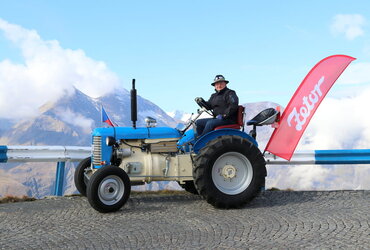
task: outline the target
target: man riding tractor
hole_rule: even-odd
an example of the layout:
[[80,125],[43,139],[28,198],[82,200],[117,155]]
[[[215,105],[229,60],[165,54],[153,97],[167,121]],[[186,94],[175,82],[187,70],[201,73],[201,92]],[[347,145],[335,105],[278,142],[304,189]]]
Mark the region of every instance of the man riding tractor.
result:
[[[210,118],[198,119],[196,122],[196,128],[198,136],[201,136],[211,131],[216,127],[226,125],[233,124],[237,123],[237,114],[239,101],[236,92],[226,87],[229,81],[225,80],[224,75],[216,75],[214,81],[211,85],[215,87],[215,93],[210,96],[209,100],[205,104],[207,105],[209,110],[213,110],[214,117]],[[197,101],[203,98],[199,97],[195,100]]]

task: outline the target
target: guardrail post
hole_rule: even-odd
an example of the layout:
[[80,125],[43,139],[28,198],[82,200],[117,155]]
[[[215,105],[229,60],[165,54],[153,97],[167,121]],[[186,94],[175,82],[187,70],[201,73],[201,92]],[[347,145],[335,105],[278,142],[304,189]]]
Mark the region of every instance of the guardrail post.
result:
[[57,164],[56,177],[55,188],[54,195],[58,196],[62,196],[63,194],[64,175],[65,169],[65,162],[58,162]]
[[0,162],[7,162],[8,159],[7,154],[7,146],[4,146],[0,145]]

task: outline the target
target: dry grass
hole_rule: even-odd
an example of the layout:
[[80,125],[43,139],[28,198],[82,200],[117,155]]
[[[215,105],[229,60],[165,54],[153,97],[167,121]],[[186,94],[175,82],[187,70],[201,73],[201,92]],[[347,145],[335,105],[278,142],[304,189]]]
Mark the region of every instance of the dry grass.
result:
[[69,194],[63,196],[65,197],[84,197],[82,195],[78,193],[79,194]]
[[10,195],[8,195],[4,197],[0,197],[0,204],[3,203],[9,203],[20,202],[31,201],[35,201],[36,199],[32,197],[25,196],[25,195],[21,197],[14,196]]

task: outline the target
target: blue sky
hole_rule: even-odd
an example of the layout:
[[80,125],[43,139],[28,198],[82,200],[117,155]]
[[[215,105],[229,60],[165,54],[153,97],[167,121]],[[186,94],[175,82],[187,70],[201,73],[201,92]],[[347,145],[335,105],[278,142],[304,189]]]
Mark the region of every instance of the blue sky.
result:
[[[193,101],[196,96],[209,97],[213,90],[210,84],[216,74],[223,74],[230,82],[229,87],[237,91],[241,103],[263,101],[273,101],[285,106],[300,83],[311,68],[324,57],[335,54],[345,54],[358,58],[357,64],[367,64],[370,60],[370,39],[369,35],[370,5],[368,1],[337,1],[122,1],[1,1],[0,18],[11,24],[18,25],[28,30],[35,30],[43,41],[56,40],[63,49],[80,50],[93,60],[105,63],[107,68],[118,77],[120,83],[129,90],[131,78],[136,78],[138,91],[140,95],[154,102],[166,111],[181,110],[192,113],[197,107]],[[16,64],[24,64],[24,57],[18,46],[5,37],[0,30],[0,61],[8,60]],[[370,80],[365,77],[354,85],[335,84],[330,95],[348,93],[369,84]],[[335,24],[345,19],[348,15],[347,26],[334,28]],[[350,28],[355,29],[354,33],[348,33]]]
[[[346,70],[333,87],[316,112],[297,150],[370,148],[370,119],[366,112],[370,98],[370,1],[317,0],[305,1],[219,1],[215,0],[189,1],[30,1],[0,1],[0,118],[12,118],[17,120],[38,114],[37,108],[46,102],[54,100],[73,90],[74,86],[91,96],[99,96],[122,86],[129,90],[132,77],[137,79],[138,93],[168,111],[181,110],[192,113],[197,107],[193,99],[198,96],[209,97],[213,90],[210,84],[216,74],[223,74],[230,82],[229,87],[237,91],[241,103],[265,101],[272,101],[286,106],[295,90],[312,67],[323,58],[335,54],[346,54],[357,58]],[[273,179],[268,180],[270,186],[311,189],[319,182],[331,187],[369,189],[369,167],[347,166],[330,169],[315,165],[288,168],[283,167],[278,174],[271,168]],[[89,119],[78,113],[74,118]]]

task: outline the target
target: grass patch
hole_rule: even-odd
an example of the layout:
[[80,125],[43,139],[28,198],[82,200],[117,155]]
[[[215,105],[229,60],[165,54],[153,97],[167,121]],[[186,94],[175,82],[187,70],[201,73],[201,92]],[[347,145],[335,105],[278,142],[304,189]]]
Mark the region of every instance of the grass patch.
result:
[[3,203],[9,203],[20,202],[31,201],[35,201],[36,199],[32,197],[25,196],[25,195],[20,197],[9,195],[8,195],[4,197],[0,197],[0,204]]

